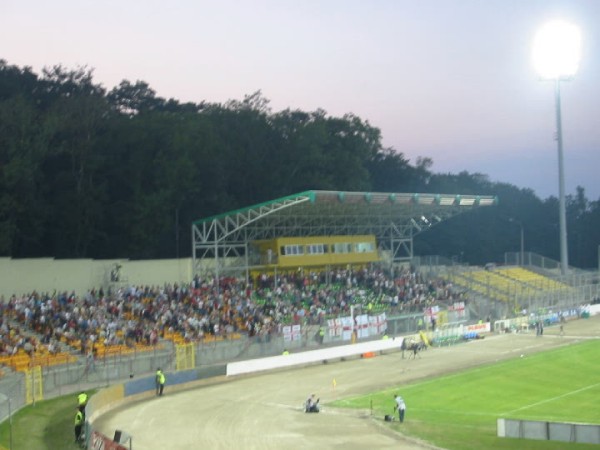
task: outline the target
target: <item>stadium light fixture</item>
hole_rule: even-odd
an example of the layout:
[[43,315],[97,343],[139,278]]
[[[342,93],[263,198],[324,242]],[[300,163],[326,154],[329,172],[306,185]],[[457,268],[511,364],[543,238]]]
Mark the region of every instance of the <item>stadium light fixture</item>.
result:
[[560,79],[567,79],[573,77],[576,73],[578,69],[581,56],[581,34],[579,28],[572,24],[559,20],[555,20],[544,25],[535,36],[533,52],[533,60],[535,69],[543,79],[551,80]]
[[565,276],[568,272],[568,261],[566,215],[563,150],[560,90],[560,81],[572,79],[578,69],[581,55],[581,34],[579,28],[567,22],[557,20],[548,23],[541,28],[535,36],[533,48],[533,64],[542,79],[555,81],[556,137],[558,149],[559,185],[559,206],[561,274]]

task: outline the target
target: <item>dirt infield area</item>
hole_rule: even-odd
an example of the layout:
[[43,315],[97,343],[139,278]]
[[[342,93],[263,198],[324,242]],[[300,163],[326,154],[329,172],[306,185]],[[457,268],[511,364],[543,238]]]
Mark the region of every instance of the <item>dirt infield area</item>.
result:
[[[109,437],[118,429],[132,435],[135,450],[189,449],[194,448],[219,449],[362,449],[371,448],[383,449],[400,448],[410,450],[436,448],[426,443],[413,440],[396,432],[379,417],[370,416],[370,412],[332,408],[327,404],[334,400],[381,390],[420,379],[432,377],[466,368],[512,358],[578,342],[582,340],[600,336],[600,316],[568,322],[564,327],[564,336],[559,336],[559,327],[546,327],[543,337],[538,337],[535,332],[515,334],[490,335],[483,339],[447,347],[432,348],[421,353],[421,358],[404,360],[399,352],[381,355],[371,358],[334,362],[274,373],[236,378],[224,383],[171,394],[167,384],[164,397],[154,398],[112,411],[99,418],[93,425]],[[320,398],[323,408],[320,414],[305,414],[302,408],[303,402],[311,392]],[[390,397],[390,410],[394,404]],[[410,421],[410,404],[407,415]]]

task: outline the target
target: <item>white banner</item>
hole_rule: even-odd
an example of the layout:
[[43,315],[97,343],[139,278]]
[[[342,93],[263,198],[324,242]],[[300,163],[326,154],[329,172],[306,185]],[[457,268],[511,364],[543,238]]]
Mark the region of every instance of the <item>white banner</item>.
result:
[[357,337],[360,338],[365,338],[369,336],[369,319],[368,315],[364,314],[356,317],[356,321]]
[[342,324],[342,339],[345,340],[351,340],[354,327],[354,324],[351,317],[347,316],[349,317],[343,317],[340,319]]
[[335,337],[338,338],[343,335],[342,334],[343,327],[341,319],[330,319],[326,322],[328,322],[328,335],[333,338]]
[[283,326],[282,330],[284,341],[285,342],[290,342],[292,339],[292,335],[291,326],[285,325],[287,326]]
[[381,335],[386,331],[387,327],[387,322],[386,317],[384,312],[376,316],[369,316],[369,332],[371,336],[376,335]]
[[291,333],[293,342],[294,341],[298,341],[301,340],[301,325],[294,325],[293,324]]
[[301,326],[299,325],[295,325],[291,326],[287,325],[282,327],[282,332],[284,340],[284,342],[296,341],[301,340]]

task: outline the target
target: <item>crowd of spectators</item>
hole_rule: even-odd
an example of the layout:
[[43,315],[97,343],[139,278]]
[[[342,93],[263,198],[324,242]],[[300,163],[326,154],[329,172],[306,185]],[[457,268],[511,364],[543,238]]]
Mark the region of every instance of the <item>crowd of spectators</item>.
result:
[[[0,320],[0,356],[16,356],[20,350],[32,357],[33,354],[42,350],[42,345],[38,339],[34,336],[29,336],[21,332],[21,327],[12,325],[3,314]],[[44,350],[48,350],[47,346]]]
[[188,285],[132,286],[106,291],[102,289],[92,290],[79,297],[76,293],[43,293],[33,292],[27,295],[13,296],[2,304],[4,318],[10,318],[22,328],[35,333],[42,338],[27,338],[16,328],[10,328],[6,319],[0,326],[0,354],[9,354],[21,348],[35,352],[36,346],[45,345],[50,352],[57,351],[60,342],[76,343],[83,355],[89,353],[97,342],[105,346],[142,344],[155,345],[165,333],[179,333],[188,341],[200,340],[209,335],[225,337],[234,333],[243,333],[265,339],[279,333],[283,324],[323,324],[327,318],[349,315],[351,306],[365,313],[388,311],[401,313],[416,312],[439,302],[454,300],[451,286],[441,279],[427,279],[412,268],[399,269],[393,275],[380,267],[356,269],[335,269],[327,272],[303,270],[281,274],[276,278],[265,274],[259,275],[251,287],[244,279],[229,278],[215,279],[210,276],[203,278],[197,277]]

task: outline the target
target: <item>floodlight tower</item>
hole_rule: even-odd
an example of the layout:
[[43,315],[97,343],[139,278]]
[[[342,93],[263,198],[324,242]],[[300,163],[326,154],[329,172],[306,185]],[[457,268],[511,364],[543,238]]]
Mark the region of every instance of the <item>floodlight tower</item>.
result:
[[557,20],[548,23],[539,30],[535,37],[533,49],[533,62],[535,67],[542,79],[553,80],[555,85],[556,127],[556,137],[558,148],[559,194],[560,258],[562,276],[568,274],[568,260],[566,216],[563,149],[561,114],[560,85],[561,81],[572,79],[577,71],[581,54],[581,35],[578,27],[566,22]]

